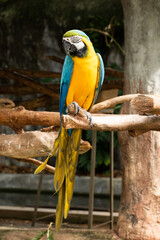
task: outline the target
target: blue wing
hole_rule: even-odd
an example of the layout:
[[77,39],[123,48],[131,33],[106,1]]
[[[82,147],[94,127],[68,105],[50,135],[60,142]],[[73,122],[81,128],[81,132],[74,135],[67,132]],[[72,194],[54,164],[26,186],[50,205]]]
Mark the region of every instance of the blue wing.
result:
[[100,64],[99,69],[99,78],[97,91],[95,93],[95,98],[94,102],[95,102],[98,96],[98,94],[100,90],[104,80],[104,64],[101,56],[98,52],[97,55],[99,59]]
[[97,55],[98,56],[100,65],[99,66],[99,75],[97,80],[96,87],[94,94],[94,97],[91,105],[89,109],[90,110],[95,102],[96,102],[96,100],[98,96],[98,94],[100,90],[104,80],[104,64],[101,56],[98,52]]
[[73,70],[73,66],[74,64],[72,59],[68,54],[65,58],[65,59],[62,72],[60,88],[60,98],[59,105],[60,115],[65,112],[66,108],[66,99],[68,91],[70,84],[70,82]]

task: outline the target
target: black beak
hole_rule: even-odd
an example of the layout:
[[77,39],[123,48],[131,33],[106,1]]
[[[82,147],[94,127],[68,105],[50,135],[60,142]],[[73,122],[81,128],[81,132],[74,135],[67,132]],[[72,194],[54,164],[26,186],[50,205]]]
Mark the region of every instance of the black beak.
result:
[[64,39],[63,39],[62,43],[63,41],[63,46],[65,51],[68,56],[69,54],[70,53],[75,52],[77,50],[75,46],[68,41]]

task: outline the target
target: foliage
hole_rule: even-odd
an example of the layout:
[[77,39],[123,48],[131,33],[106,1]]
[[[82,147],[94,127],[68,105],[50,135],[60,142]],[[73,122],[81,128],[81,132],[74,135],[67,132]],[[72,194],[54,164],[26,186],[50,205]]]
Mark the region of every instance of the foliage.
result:
[[49,225],[47,230],[41,232],[41,231],[31,240],[38,240],[42,239],[42,237],[46,235],[47,239],[48,240],[54,240],[53,232],[50,230],[53,223],[51,222]]
[[[110,133],[108,132],[97,132],[97,143],[96,160],[96,168],[99,172],[103,165],[103,169],[104,171],[104,167],[108,166],[110,162],[109,150],[110,142]],[[90,170],[90,161],[91,155],[90,157],[91,151],[88,152],[80,156],[78,167],[78,169],[84,172],[89,172]],[[84,137],[85,139],[91,143],[92,143],[92,131],[87,131],[85,136]]]
[[[123,30],[123,21],[122,19],[118,20],[114,15],[109,22],[108,18],[102,18],[102,17],[97,15],[95,16],[90,15],[89,17],[90,19],[89,28],[85,29],[82,30],[87,31],[89,31],[89,35],[91,38],[96,51],[99,52],[103,52],[101,49],[102,46],[104,50],[104,45],[105,43],[107,48],[111,48],[113,42],[116,45],[123,55],[124,55],[124,51],[122,47],[121,48],[122,41],[116,33],[120,31],[122,32]],[[104,35],[105,39],[105,42],[101,37],[101,35]],[[118,38],[118,42],[117,40]]]
[[[104,173],[108,174],[109,173],[110,155],[110,132],[97,132],[97,143],[96,148],[97,146],[96,155],[96,169],[97,173]],[[91,151],[88,152],[82,155],[80,155],[79,160],[77,172],[80,173],[86,174],[90,172],[90,167]],[[83,132],[83,139],[87,140],[88,141],[92,144],[92,131],[88,130],[90,131]],[[116,147],[118,145],[117,134],[116,137],[114,139],[114,147]]]

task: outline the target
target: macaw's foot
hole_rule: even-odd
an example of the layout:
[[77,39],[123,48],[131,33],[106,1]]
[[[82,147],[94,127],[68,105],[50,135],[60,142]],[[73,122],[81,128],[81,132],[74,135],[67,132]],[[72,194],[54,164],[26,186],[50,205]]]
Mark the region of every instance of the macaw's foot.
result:
[[67,107],[66,112],[68,115],[69,111],[69,107],[72,105],[74,105],[75,112],[74,113],[75,117],[77,115],[80,109],[80,107],[77,102],[73,102]]
[[91,129],[93,126],[93,122],[92,118],[91,113],[87,111],[84,109],[85,115],[86,113],[87,118],[90,122]]

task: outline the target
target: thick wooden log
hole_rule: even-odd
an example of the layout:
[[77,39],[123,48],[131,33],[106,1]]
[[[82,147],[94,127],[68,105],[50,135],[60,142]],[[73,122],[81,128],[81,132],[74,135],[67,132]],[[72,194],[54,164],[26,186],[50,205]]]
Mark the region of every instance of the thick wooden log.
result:
[[[59,113],[51,112],[40,112],[28,111],[22,107],[18,107],[11,110],[1,110],[0,113],[0,124],[9,126],[14,129],[20,129],[24,127],[26,125],[37,125],[52,126],[50,125],[59,126],[60,124],[60,120]],[[128,95],[116,97],[94,105],[91,112],[98,112],[106,108],[111,108],[120,103],[124,102],[129,101],[134,98],[138,94],[130,94]]]
[[27,110],[23,107],[22,106],[18,107],[10,109],[1,109],[0,112],[0,124],[8,126],[15,130],[22,129],[24,126],[29,125],[51,126],[53,125],[56,126],[60,126],[60,116],[58,112],[32,111]]
[[[92,128],[93,130],[108,131],[123,131],[132,130],[132,136],[134,131],[142,131],[142,133],[147,131],[154,130],[160,131],[160,117],[156,116],[152,116],[130,115],[120,115],[92,114],[93,127]],[[8,126],[17,131],[27,125],[54,126],[60,126],[60,117],[58,112],[51,112],[29,111],[21,107],[9,109],[0,109],[0,124]],[[74,117],[74,107],[69,107],[70,115],[63,115],[61,120],[65,128],[69,129],[70,128],[91,129],[90,123],[87,118],[84,110],[80,108],[78,115]]]
[[[119,219],[117,225],[117,231],[120,238],[128,240],[160,240],[160,165],[160,132],[151,131],[135,138],[132,138],[124,132],[120,132],[119,136],[121,151],[121,157],[123,172],[123,179],[121,199],[121,204],[119,212]],[[125,75],[124,94],[141,92],[147,94],[159,94],[160,90],[159,72],[160,66],[160,40],[160,31],[157,31],[160,19],[160,6],[159,1],[147,1],[143,0],[139,1],[122,0],[121,2],[123,6],[124,18],[125,42]],[[125,104],[121,112],[125,114],[128,113],[132,114],[133,112],[129,104]],[[158,124],[157,118],[151,118],[153,121],[152,125]],[[152,28],[152,35],[148,34]]]
[[[45,132],[36,131],[32,132],[27,132],[22,134],[2,135],[0,137],[0,156],[5,156],[15,158],[17,159],[32,158],[44,156],[47,156],[51,154],[53,150],[54,142],[58,135],[58,132]],[[84,153],[92,148],[89,142],[81,140],[80,145],[80,154]]]
[[160,114],[160,96],[154,95],[142,95],[142,94],[132,99],[131,103],[131,107],[135,110],[140,114],[149,113],[156,114]]
[[91,114],[93,125],[91,129],[90,121],[87,118],[85,111],[81,108],[80,108],[79,112],[76,117],[75,115],[74,117],[74,106],[70,104],[69,111],[72,115],[62,115],[61,119],[63,126],[67,129],[73,128],[89,130],[88,129],[103,131],[120,131],[135,130],[142,131],[142,133],[147,132],[145,131],[155,130],[160,131],[160,117],[152,115],[153,116],[133,115],[124,115],[126,114],[121,115],[115,114],[117,115],[95,114]]
[[0,155],[15,158],[31,158],[43,156],[46,156],[52,153],[53,147],[54,142],[58,135],[58,133],[56,132],[51,132],[47,133],[43,132],[35,131],[33,132],[29,132],[21,134],[5,135],[1,135],[0,140]]

